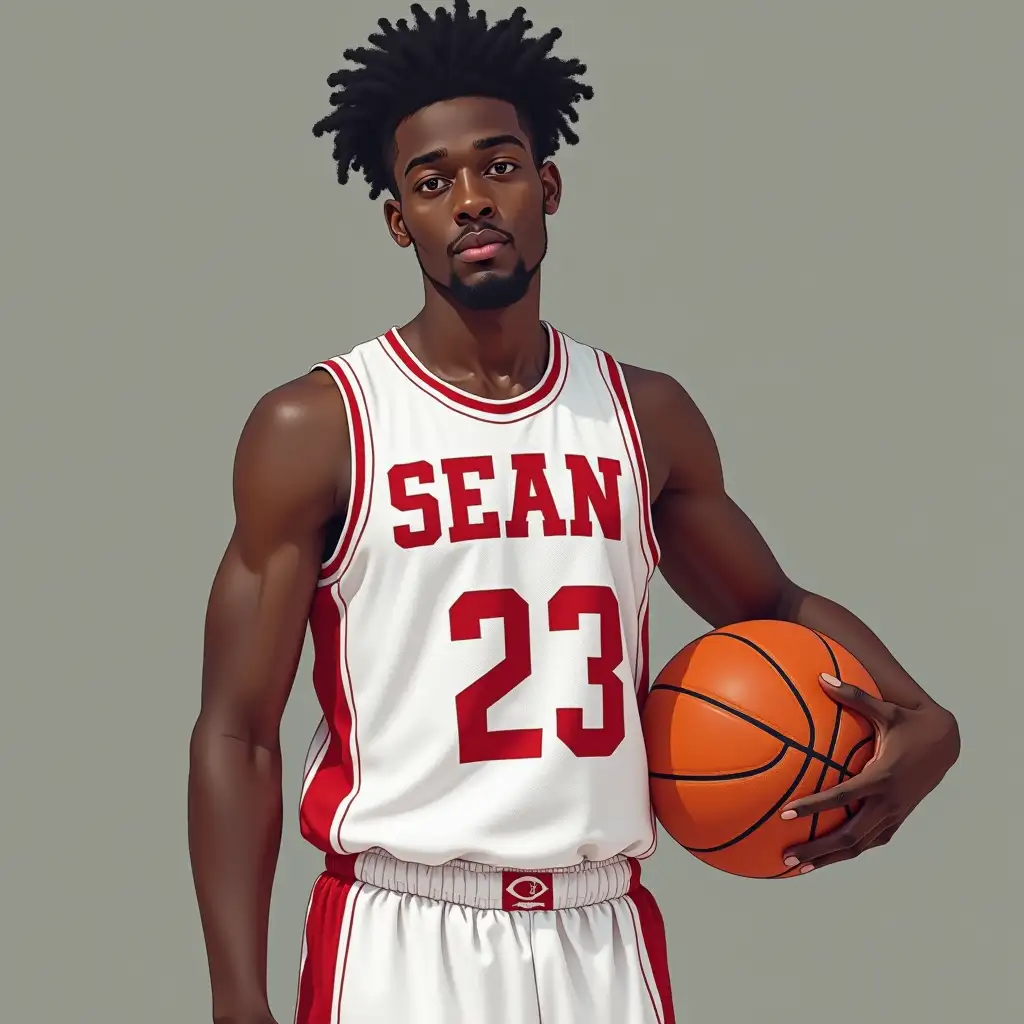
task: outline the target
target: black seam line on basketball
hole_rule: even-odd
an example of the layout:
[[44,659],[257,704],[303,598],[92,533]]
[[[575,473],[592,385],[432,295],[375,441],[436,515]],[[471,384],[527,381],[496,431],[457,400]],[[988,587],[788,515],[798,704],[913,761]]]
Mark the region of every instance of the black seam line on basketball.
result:
[[[651,689],[659,688],[682,693],[707,702],[728,712],[770,734],[783,743],[785,749],[801,749],[805,756],[803,764],[788,788],[774,805],[760,818],[739,834],[723,843],[707,848],[699,848],[684,845],[684,849],[693,854],[706,854],[720,852],[741,842],[752,834],[781,809],[790,798],[802,780],[814,758],[823,758],[811,747],[802,747],[788,738],[748,715],[714,699],[687,689],[669,684],[656,684]],[[766,654],[754,645],[749,645],[760,652],[780,673],[787,683],[792,689],[792,684],[785,675]],[[809,723],[812,742],[814,738],[813,719]],[[802,707],[806,708],[799,694],[794,691]]]
[[718,701],[711,697],[689,689],[665,683],[656,683],[651,687],[651,691],[660,689],[678,692],[710,704],[735,716],[813,760],[824,762],[826,766],[838,770],[842,770],[842,766],[836,762],[830,761],[821,753],[791,739],[770,726],[723,702]]
[[769,809],[761,818],[733,839],[712,848],[686,848],[691,854],[719,852],[742,841],[758,829],[785,805],[802,780],[813,759],[823,760],[827,767],[831,762],[815,750],[816,731],[813,717],[801,693],[779,664],[766,652],[755,643],[737,634],[716,631],[708,635],[729,637],[743,643],[759,653],[773,667],[789,688],[802,710],[807,721],[809,737],[807,746],[800,745],[748,715],[704,695],[668,684],[655,684],[665,689],[678,691],[709,703],[737,716],[773,736],[788,746],[802,751],[805,755],[804,763],[788,789],[774,806]]
[[[843,713],[842,705],[837,705],[834,724],[827,756],[830,760],[835,750],[840,730]],[[833,667],[833,673],[837,678],[841,678],[838,661],[832,648],[825,637],[816,630],[812,630],[825,647]],[[813,841],[816,836],[820,814],[816,812],[812,816],[809,829],[808,841]],[[823,765],[821,771],[819,779],[813,793],[819,793],[823,786],[827,775],[828,767]]]
[[[820,793],[824,785],[830,763],[835,750],[839,735],[843,711],[841,707],[837,705],[833,728],[827,755],[827,761],[822,764],[820,775],[812,793]],[[808,841],[812,841],[816,835],[820,812],[816,812],[812,815],[809,830]]]
[[[849,766],[857,752],[867,744],[873,741],[873,736],[868,736],[857,742],[851,749],[848,754],[843,766],[840,770],[839,778],[839,782],[843,782],[848,777],[852,778],[854,774],[849,771]],[[844,809],[847,820],[853,819],[855,813],[849,805],[844,805]]]
[[[848,777],[853,777],[849,770],[849,766],[857,752],[867,743],[871,741],[871,736],[857,742],[848,753],[843,765],[838,767],[838,783],[842,783]],[[814,814],[809,837],[809,841],[815,839],[815,826],[819,814]],[[769,877],[773,879],[783,878],[796,868],[786,869]],[[854,813],[847,804],[843,808],[847,820],[854,818]],[[829,646],[830,654],[836,667],[836,677],[840,678],[838,666],[835,661],[834,654]],[[837,710],[837,725],[844,713],[844,709],[840,706]],[[823,767],[823,773],[828,770]],[[824,642],[824,638],[818,634]]]
[[803,696],[784,670],[767,652],[754,642],[740,635],[727,632],[715,631],[709,636],[718,636],[731,638],[744,644],[759,653],[775,670],[787,685],[800,707],[807,721],[808,729],[808,736],[807,747],[812,750],[815,748],[816,734],[814,718]]
[[741,842],[756,831],[777,812],[787,802],[802,780],[808,768],[813,761],[808,753],[800,770],[785,793],[762,817],[738,835],[723,843],[707,848],[683,847],[694,854],[719,852]]
[[844,776],[853,777],[853,773],[849,772],[849,766],[858,751],[867,744],[873,741],[873,736],[868,736],[860,740],[852,747],[842,765],[838,766],[839,770]]
[[666,780],[701,782],[732,781],[752,777],[765,772],[774,767],[781,762],[789,748],[789,744],[783,743],[779,753],[767,763],[759,767],[742,771],[718,774],[701,774],[693,775],[653,772],[649,772],[649,777]]
[[[807,722],[808,741],[805,747],[778,733],[756,720],[726,705],[720,706],[772,734],[778,739],[789,746],[802,751],[805,755],[805,761],[794,781],[782,797],[762,818],[736,837],[714,848],[690,851],[707,853],[718,852],[742,841],[759,828],[788,801],[802,780],[814,758],[821,760],[822,756],[815,750],[816,732],[814,719],[803,696],[784,670],[763,648],[745,637],[727,632],[715,631],[707,635],[726,637],[739,641],[760,654],[773,668],[786,684],[802,711]],[[694,693],[695,697],[717,703]]]

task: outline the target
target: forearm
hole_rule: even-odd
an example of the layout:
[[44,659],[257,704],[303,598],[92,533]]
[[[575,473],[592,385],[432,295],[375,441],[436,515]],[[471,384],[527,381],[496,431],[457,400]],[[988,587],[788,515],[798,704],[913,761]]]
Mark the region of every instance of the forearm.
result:
[[885,700],[908,708],[938,707],[937,702],[921,688],[868,626],[850,611],[832,600],[794,587],[784,598],[779,617],[818,631],[837,641],[858,659],[875,682]]
[[192,868],[209,963],[214,1019],[239,1019],[266,1007],[267,938],[271,892],[280,845],[282,816],[281,766],[279,752],[227,734],[201,718],[193,733],[190,752],[188,827]]

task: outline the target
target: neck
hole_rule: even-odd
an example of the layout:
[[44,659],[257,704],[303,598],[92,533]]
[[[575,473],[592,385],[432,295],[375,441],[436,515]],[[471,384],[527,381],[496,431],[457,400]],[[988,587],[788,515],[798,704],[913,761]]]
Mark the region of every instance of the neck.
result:
[[425,303],[418,315],[400,330],[409,347],[432,371],[454,383],[476,380],[485,387],[489,385],[499,388],[529,389],[540,379],[548,360],[548,341],[539,314],[539,273],[530,282],[527,294],[514,305],[499,310],[481,311],[468,309],[454,302],[451,297],[425,278]]

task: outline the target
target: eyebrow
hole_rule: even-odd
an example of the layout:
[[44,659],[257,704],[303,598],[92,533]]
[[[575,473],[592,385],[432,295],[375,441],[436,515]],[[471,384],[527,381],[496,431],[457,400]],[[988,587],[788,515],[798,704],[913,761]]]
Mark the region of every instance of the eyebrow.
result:
[[[512,145],[524,150],[526,149],[524,142],[516,136],[511,134],[500,134],[475,140],[472,147],[478,151],[490,149],[505,145]],[[412,158],[407,165],[404,172],[406,176],[417,167],[436,162],[449,156],[447,148],[438,148]]]

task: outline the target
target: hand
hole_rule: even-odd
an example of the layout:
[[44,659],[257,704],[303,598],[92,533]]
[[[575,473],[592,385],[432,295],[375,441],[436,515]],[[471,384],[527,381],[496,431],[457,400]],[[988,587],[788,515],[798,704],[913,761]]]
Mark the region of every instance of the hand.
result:
[[821,675],[822,686],[834,700],[870,721],[876,730],[875,753],[861,773],[828,790],[791,802],[782,811],[783,819],[802,818],[862,801],[859,811],[841,827],[815,840],[787,849],[783,855],[786,866],[795,867],[795,857],[803,873],[856,857],[864,851],[887,844],[915,807],[937,786],[959,755],[959,736],[955,720],[949,712],[932,703],[916,708],[906,708],[875,697],[828,674]]

